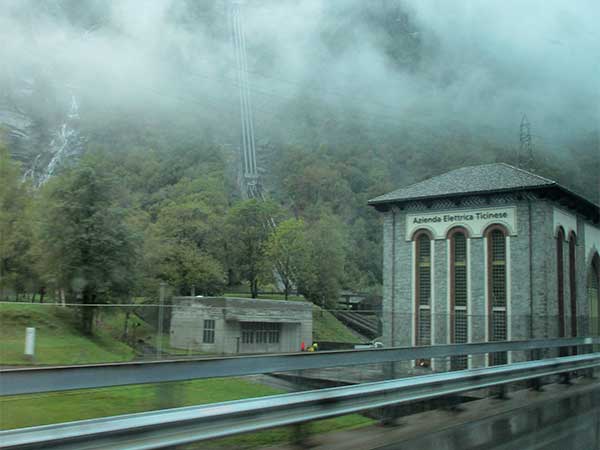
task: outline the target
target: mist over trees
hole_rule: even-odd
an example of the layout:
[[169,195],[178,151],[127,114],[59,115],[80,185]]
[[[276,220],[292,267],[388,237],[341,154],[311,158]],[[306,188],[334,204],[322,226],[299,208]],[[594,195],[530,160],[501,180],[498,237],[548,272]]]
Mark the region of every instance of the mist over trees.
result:
[[[244,3],[242,10],[247,45],[249,90],[254,110],[258,163],[264,187],[281,221],[287,221],[304,244],[299,251],[290,236],[267,233],[260,238],[259,258],[280,258],[297,251],[296,287],[315,302],[326,302],[341,288],[376,291],[381,283],[381,229],[378,216],[365,205],[369,198],[460,166],[499,161],[516,163],[522,115],[526,113],[532,127],[533,169],[598,202],[600,198],[599,85],[598,69],[600,4],[594,1],[566,2],[536,0],[527,4],[536,14],[524,14],[521,1],[460,2],[392,0],[372,1],[264,1]],[[43,258],[52,253],[39,238],[43,221],[60,216],[61,199],[50,192],[58,185],[76,203],[75,173],[85,168],[113,179],[100,209],[119,212],[119,225],[132,234],[128,286],[138,294],[154,291],[161,280],[186,293],[218,294],[249,279],[256,289],[275,285],[273,270],[251,265],[241,253],[246,204],[239,190],[240,118],[237,78],[228,1],[120,0],[6,0],[0,10],[0,139],[7,150],[1,154],[2,288],[11,295],[35,292],[42,287],[76,296],[71,280],[59,281]],[[63,142],[76,142],[71,153],[60,146]],[[49,183],[41,182],[53,166]]]
[[[242,9],[248,52],[248,73],[261,167],[270,175],[272,157],[288,145],[305,152],[325,145],[333,154],[355,146],[362,152],[374,151],[386,155],[394,185],[416,181],[424,176],[467,163],[500,160],[514,163],[519,142],[519,124],[525,112],[531,121],[536,160],[576,188],[597,197],[598,170],[587,169],[576,155],[598,156],[598,23],[600,7],[596,1],[567,2],[535,0],[528,5],[537,14],[523,14],[520,1],[462,2],[387,0],[373,2],[316,0],[304,2],[267,0],[245,4]],[[140,0],[106,1],[86,0],[6,0],[0,13],[3,69],[0,73],[0,122],[6,127],[11,151],[35,177],[42,173],[53,156],[50,144],[60,130],[75,96],[80,109],[79,130],[91,152],[97,145],[117,151],[123,150],[123,132],[130,131],[136,138],[132,144],[147,150],[174,146],[173,140],[192,137],[235,153],[239,144],[239,110],[238,89],[228,1],[156,0],[150,5]],[[584,179],[572,176],[583,171]]]

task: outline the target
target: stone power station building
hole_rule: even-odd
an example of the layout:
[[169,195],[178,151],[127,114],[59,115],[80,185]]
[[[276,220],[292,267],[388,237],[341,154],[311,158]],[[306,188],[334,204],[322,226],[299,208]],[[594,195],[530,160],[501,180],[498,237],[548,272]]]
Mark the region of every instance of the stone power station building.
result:
[[[512,340],[599,334],[598,283],[600,264],[600,210],[599,206],[549,179],[506,164],[499,163],[460,168],[375,198],[368,203],[383,214],[384,269],[383,290],[383,335],[386,346],[405,346]],[[500,354],[472,358],[454,357],[449,364],[455,369],[514,361],[524,358],[524,354]],[[429,365],[431,361],[422,361],[419,365]]]
[[309,346],[312,342],[312,304],[307,302],[219,297],[175,297],[172,302],[174,306],[171,319],[170,338],[170,347],[194,350],[210,353],[226,354],[276,352],[290,352],[299,351],[302,342]]

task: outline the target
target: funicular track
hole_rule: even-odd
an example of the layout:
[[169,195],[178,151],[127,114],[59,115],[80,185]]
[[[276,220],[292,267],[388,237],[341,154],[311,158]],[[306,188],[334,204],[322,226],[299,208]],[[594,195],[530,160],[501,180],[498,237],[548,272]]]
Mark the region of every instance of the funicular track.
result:
[[362,335],[372,339],[377,337],[380,335],[377,316],[374,314],[368,314],[355,311],[333,310],[332,313],[335,317],[347,326]]

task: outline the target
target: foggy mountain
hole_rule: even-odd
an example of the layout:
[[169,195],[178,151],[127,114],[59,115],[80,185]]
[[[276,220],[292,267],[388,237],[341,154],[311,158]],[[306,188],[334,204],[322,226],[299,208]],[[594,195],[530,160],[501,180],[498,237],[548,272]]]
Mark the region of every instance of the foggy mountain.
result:
[[[306,151],[324,147],[334,154],[352,149],[376,154],[388,161],[389,174],[395,185],[406,184],[455,166],[495,160],[515,162],[523,113],[531,122],[535,161],[547,174],[597,200],[599,191],[600,65],[600,3],[593,1],[476,1],[326,0],[286,1],[264,0],[242,2],[248,61],[249,90],[252,97],[260,165],[268,172],[281,147],[292,147]],[[240,128],[237,69],[231,42],[230,1],[141,0],[4,0],[0,9],[0,123],[11,154],[22,162],[24,172],[39,183],[83,152],[105,147],[117,151],[128,145],[166,150],[175,142],[204,142],[234,153],[239,146]]]

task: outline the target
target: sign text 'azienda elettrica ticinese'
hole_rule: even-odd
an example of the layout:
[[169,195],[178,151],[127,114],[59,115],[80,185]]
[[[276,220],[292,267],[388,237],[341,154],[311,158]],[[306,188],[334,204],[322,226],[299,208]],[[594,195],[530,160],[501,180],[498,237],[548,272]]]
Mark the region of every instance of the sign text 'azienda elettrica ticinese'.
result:
[[506,207],[504,208],[486,208],[470,210],[450,211],[442,211],[433,213],[419,214],[408,214],[406,217],[407,235],[405,239],[410,240],[414,232],[421,228],[427,229],[433,233],[435,239],[442,239],[446,237],[448,231],[453,227],[458,226],[462,226],[468,230],[470,237],[481,237],[486,228],[490,225],[495,224],[500,224],[506,226],[511,235],[516,234],[516,214],[515,207]]

